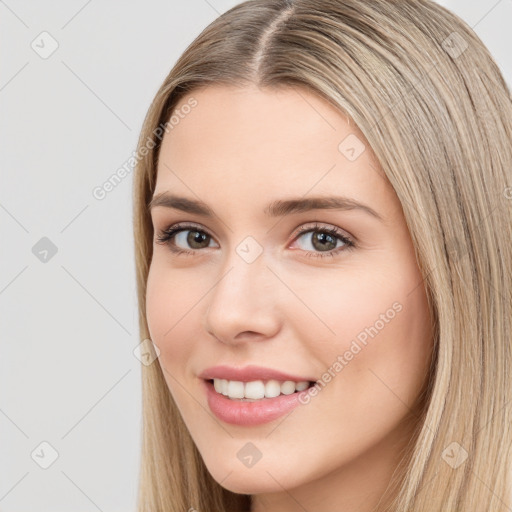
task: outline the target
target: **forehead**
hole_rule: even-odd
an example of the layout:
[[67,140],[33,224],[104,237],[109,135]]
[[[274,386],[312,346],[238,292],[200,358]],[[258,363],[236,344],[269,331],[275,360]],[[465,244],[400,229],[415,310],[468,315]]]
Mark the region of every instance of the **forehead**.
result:
[[[275,197],[313,195],[334,193],[385,206],[385,201],[393,201],[393,192],[364,137],[352,121],[322,98],[302,88],[260,89],[252,86],[243,88],[215,85],[194,91],[182,99],[175,108],[172,128],[164,136],[159,158],[155,194],[169,190],[196,195],[203,199],[216,197],[220,201],[229,200],[231,205],[238,200],[256,204]],[[193,108],[184,108],[189,103]]]

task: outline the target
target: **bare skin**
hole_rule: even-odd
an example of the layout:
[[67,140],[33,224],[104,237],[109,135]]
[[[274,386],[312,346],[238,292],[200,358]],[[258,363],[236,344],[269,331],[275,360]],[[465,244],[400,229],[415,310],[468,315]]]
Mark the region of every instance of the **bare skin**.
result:
[[[166,382],[211,475],[222,486],[234,492],[252,495],[254,512],[324,512],[369,512],[375,510],[410,437],[415,416],[413,410],[426,379],[432,351],[432,332],[424,286],[398,198],[367,145],[362,151],[363,135],[340,112],[320,98],[302,89],[262,90],[253,87],[235,88],[217,85],[192,92],[198,104],[163,138],[155,194],[166,192],[205,202],[216,214],[210,218],[161,206],[152,208],[155,241],[147,288],[147,317],[152,341],[158,346]],[[260,426],[244,426],[225,423],[211,413],[199,372],[218,364],[241,367],[253,364],[325,381],[317,395],[285,416]],[[271,201],[334,195],[347,197],[371,207],[381,219],[361,209],[318,209],[269,218],[263,211]],[[249,235],[263,251],[249,264],[235,249]],[[261,460],[247,468],[236,455],[250,441],[261,453]],[[163,244],[155,239],[162,231],[179,222],[194,224]],[[332,227],[355,244],[351,248],[335,235],[324,232]],[[207,234],[202,244],[189,245],[200,239],[194,230]],[[175,254],[170,247],[188,250],[190,254]],[[312,230],[298,235],[301,226]],[[332,379],[323,376],[330,367]]]

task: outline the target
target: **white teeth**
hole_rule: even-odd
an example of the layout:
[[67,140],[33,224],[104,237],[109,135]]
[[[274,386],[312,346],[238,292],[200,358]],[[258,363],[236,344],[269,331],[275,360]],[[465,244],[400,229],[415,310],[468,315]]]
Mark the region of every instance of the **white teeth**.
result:
[[303,381],[298,382],[288,381],[281,382],[276,380],[270,380],[266,382],[259,380],[247,382],[235,381],[231,381],[224,379],[213,379],[215,391],[228,397],[234,399],[240,399],[257,400],[265,398],[273,398],[279,396],[280,394],[289,395],[297,391],[303,391],[309,387],[309,381]]
[[231,398],[244,398],[244,383],[239,381],[228,381],[228,396]]
[[252,381],[245,384],[244,391],[244,397],[251,399],[262,399],[265,395],[265,386],[262,381]]
[[295,385],[297,391],[302,391],[308,388],[309,386],[309,382],[307,381],[304,381],[297,383],[296,386]]
[[291,394],[295,392],[295,383],[292,381],[285,381],[281,386],[281,393],[287,395]]
[[275,380],[269,380],[265,385],[265,397],[269,398],[278,397],[281,392],[281,387],[279,382]]

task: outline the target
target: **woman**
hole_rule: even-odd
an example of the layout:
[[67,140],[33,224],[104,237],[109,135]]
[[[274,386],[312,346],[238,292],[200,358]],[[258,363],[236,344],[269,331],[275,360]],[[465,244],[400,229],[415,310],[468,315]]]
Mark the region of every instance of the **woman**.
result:
[[153,341],[155,362],[143,366],[143,441],[139,511],[392,511],[397,512],[510,511],[511,414],[512,222],[512,108],[510,92],[490,54],[472,30],[453,14],[431,1],[255,0],[237,5],[210,24],[185,51],[160,88],[148,112],[139,141],[140,161],[134,179],[134,221],[141,337]]

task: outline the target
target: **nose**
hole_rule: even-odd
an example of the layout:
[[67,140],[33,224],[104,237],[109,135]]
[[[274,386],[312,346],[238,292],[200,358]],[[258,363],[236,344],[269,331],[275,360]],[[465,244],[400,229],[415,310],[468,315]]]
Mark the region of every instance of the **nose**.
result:
[[274,274],[267,266],[267,260],[261,255],[252,263],[245,262],[234,250],[216,280],[212,290],[206,297],[209,302],[205,317],[205,325],[207,332],[219,341],[226,344],[235,345],[248,341],[263,340],[274,336],[278,331],[280,323],[279,316],[279,294],[276,289],[279,285],[279,281]]

